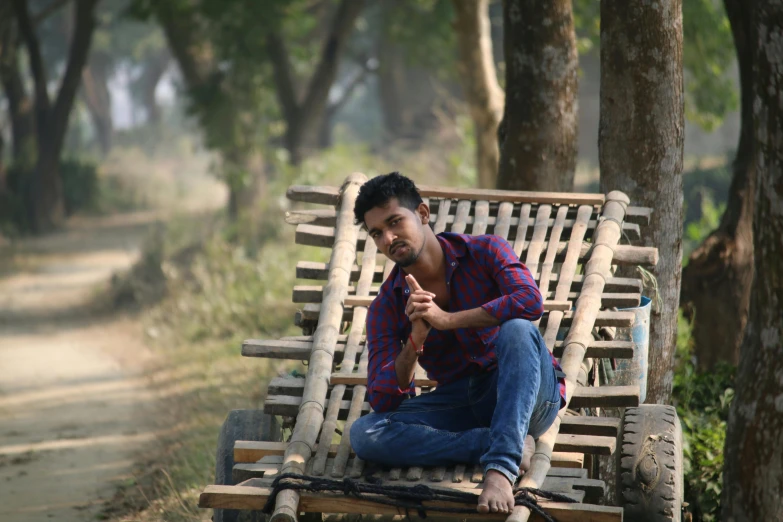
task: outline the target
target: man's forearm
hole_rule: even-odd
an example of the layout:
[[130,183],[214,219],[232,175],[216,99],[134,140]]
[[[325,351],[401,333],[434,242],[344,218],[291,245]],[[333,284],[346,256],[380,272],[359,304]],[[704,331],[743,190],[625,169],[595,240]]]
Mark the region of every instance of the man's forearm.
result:
[[500,321],[488,313],[480,307],[473,309],[451,313],[449,319],[449,329],[468,328],[483,328],[500,325]]
[[[399,388],[404,389],[408,388],[413,380],[415,374],[415,370],[418,359],[415,348],[409,339],[406,343],[401,352],[395,360],[395,367]],[[420,349],[425,340],[422,340],[414,339],[417,345]]]

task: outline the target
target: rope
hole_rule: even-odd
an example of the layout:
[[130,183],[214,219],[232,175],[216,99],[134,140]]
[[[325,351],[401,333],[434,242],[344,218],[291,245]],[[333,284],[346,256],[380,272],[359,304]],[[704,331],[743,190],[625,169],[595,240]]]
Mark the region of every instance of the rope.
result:
[[[263,509],[264,513],[271,514],[274,510],[277,494],[285,489],[314,492],[342,492],[345,496],[352,497],[381,504],[405,509],[407,515],[410,510],[416,511],[421,518],[426,518],[426,511],[467,514],[476,513],[476,507],[469,508],[433,506],[424,506],[422,502],[453,502],[476,506],[479,495],[470,492],[431,488],[423,484],[412,486],[384,485],[377,483],[359,482],[346,477],[342,481],[290,473],[285,473],[275,478],[271,485],[271,492]],[[532,488],[519,488],[515,494],[515,505],[525,507],[537,514],[547,522],[557,521],[539,506],[536,497],[558,502],[575,503],[574,499],[564,495]],[[374,495],[370,499],[366,495]]]

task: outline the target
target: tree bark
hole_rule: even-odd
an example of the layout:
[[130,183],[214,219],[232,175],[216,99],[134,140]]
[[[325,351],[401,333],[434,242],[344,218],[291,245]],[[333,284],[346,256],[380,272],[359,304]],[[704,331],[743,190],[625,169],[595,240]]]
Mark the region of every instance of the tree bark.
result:
[[573,188],[577,149],[577,117],[578,59],[571,0],[552,0],[544,2],[529,0],[505,0],[503,9],[504,29],[504,46],[506,61],[506,102],[500,142],[500,162],[498,188],[524,190],[569,191]]
[[736,365],[739,361],[740,348],[747,318],[753,272],[753,244],[752,225],[754,200],[753,181],[753,93],[752,60],[753,50],[749,39],[752,31],[752,18],[746,3],[741,0],[723,0],[731,26],[739,64],[741,96],[741,129],[727,206],[719,225],[691,255],[683,273],[681,303],[693,321],[692,335],[698,367],[705,372],[712,369],[716,363],[723,361]]
[[672,387],[682,262],[682,177],[684,134],[684,112],[682,54],[682,0],[665,0],[657,3],[620,0],[601,0],[601,71],[599,153],[602,193],[620,189],[627,194],[633,204],[655,208],[645,234],[645,244],[659,248],[660,260],[655,270],[661,306],[654,307],[650,330],[649,367],[646,403],[669,403]]
[[50,100],[46,75],[39,42],[25,0],[14,0],[13,5],[20,32],[27,48],[34,82],[34,110],[37,145],[37,159],[31,178],[24,194],[29,224],[34,233],[46,232],[61,225],[65,217],[63,189],[59,169],[59,163],[71,110],[80,82],[81,75],[86,62],[95,26],[94,10],[97,0],[82,0],[76,4],[74,37],[71,41],[66,68],[53,104]]
[[779,498],[783,487],[783,356],[783,262],[783,183],[783,73],[783,4],[778,0],[757,0],[754,7],[754,32],[751,42],[754,52],[754,158],[756,179],[754,219],[753,223],[755,278],[752,285],[750,309],[745,337],[743,341],[734,398],[729,414],[725,452],[724,484],[722,500],[723,520],[735,522],[770,520],[783,520],[783,504]]
[[288,53],[281,35],[276,33],[271,34],[267,39],[268,46],[273,67],[276,91],[287,125],[284,141],[292,165],[299,165],[304,158],[307,148],[315,146],[318,142],[320,126],[326,113],[329,92],[336,78],[340,59],[356,20],[364,7],[364,0],[342,0],[338,6],[331,27],[323,45],[320,58],[301,101],[297,100],[295,83]]
[[85,103],[92,119],[97,141],[102,154],[107,155],[111,148],[113,137],[113,121],[111,109],[111,96],[108,84],[107,58],[100,53],[95,53],[88,61],[87,65],[82,72],[82,92]]
[[8,110],[11,127],[11,145],[13,162],[22,165],[30,165],[34,163],[36,154],[35,133],[35,123],[33,115],[33,101],[27,93],[20,73],[18,54],[19,47],[17,42],[18,36],[13,17],[15,13],[10,3],[0,3],[0,78],[8,104]]
[[492,188],[496,187],[500,154],[497,137],[497,132],[503,113],[505,95],[498,82],[493,55],[489,16],[489,0],[452,0],[456,16],[454,26],[456,31],[459,55],[458,67],[459,75],[470,110],[474,125],[476,142],[478,183],[480,188]]

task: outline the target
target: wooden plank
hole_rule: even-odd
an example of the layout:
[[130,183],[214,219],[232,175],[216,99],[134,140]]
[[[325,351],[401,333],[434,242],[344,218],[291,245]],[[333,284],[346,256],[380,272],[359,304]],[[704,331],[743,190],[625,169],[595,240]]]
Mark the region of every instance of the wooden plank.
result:
[[574,478],[554,477],[548,475],[544,481],[542,487],[545,491],[560,492],[567,492],[571,490],[583,491],[585,494],[585,500],[592,503],[600,501],[605,496],[605,484],[603,480]]
[[552,452],[551,457],[551,467],[566,468],[583,468],[584,454],[580,453]]
[[324,204],[332,206],[336,206],[339,199],[339,187],[323,186],[294,185],[287,188],[286,197],[291,200],[300,202]]
[[634,386],[612,386],[590,387],[577,387],[570,401],[570,407],[575,409],[584,408],[592,408],[596,407],[607,408],[634,407],[639,405],[639,385]]
[[[590,358],[605,358],[628,359],[632,358],[634,353],[634,343],[629,341],[594,341],[588,345],[585,357]],[[553,352],[556,357],[561,357],[563,352],[563,341],[556,341]]]
[[602,205],[605,200],[604,194],[592,194],[557,192],[540,192],[469,188],[442,187],[438,186],[418,185],[417,187],[422,197],[480,200],[519,202],[546,204],[577,204]]
[[489,219],[489,201],[481,200],[476,202],[475,209],[475,215],[471,232],[472,235],[482,235],[486,233]]
[[[634,312],[618,311],[599,311],[595,321],[595,326],[600,327],[604,326],[625,327],[631,327],[635,319]],[[321,305],[317,303],[308,303],[303,306],[301,311],[298,312],[300,319],[297,325],[303,325],[308,322],[313,323],[317,323],[321,308]],[[343,321],[350,321],[353,313],[353,306],[345,305],[343,311]],[[570,311],[563,313],[562,326],[567,326],[571,324],[573,317],[573,312]],[[541,321],[542,325],[546,324],[547,320],[546,314]]]
[[450,231],[454,233],[465,233],[466,226],[472,202],[469,200],[458,200],[455,216]]
[[562,419],[559,434],[568,434],[591,435],[616,438],[619,431],[620,419],[613,417],[577,416],[566,415]]
[[616,437],[588,435],[565,434],[561,432],[557,435],[554,451],[569,452],[580,452],[589,454],[602,455],[607,456],[613,454],[616,446]]
[[[347,306],[364,306],[369,307],[376,296],[354,296],[350,295],[345,298],[344,303]],[[572,309],[573,303],[569,301],[544,301],[544,311],[547,312],[555,310],[560,311],[566,311]]]
[[[256,463],[267,457],[282,457],[288,444],[287,442],[244,441],[238,439],[234,446],[234,463]],[[339,444],[331,444],[328,451],[329,457],[334,457],[338,450]],[[270,464],[266,461],[265,464]]]
[[[642,297],[640,292],[616,293],[603,293],[601,297],[602,308],[630,308],[638,306]],[[300,304],[322,302],[323,285],[294,285],[292,295],[292,302]],[[348,295],[344,304],[354,306],[368,306],[371,301],[379,292],[379,286],[370,287],[369,295],[362,298],[355,297],[355,287],[348,286]],[[565,303],[566,301],[554,301],[554,291],[546,292],[545,308],[549,302],[550,308],[546,311],[561,310],[561,308],[552,308],[555,302]],[[579,298],[579,292],[568,292],[568,301],[574,302]],[[568,308],[562,308],[562,312],[568,310]],[[553,276],[552,280],[557,280]]]
[[510,202],[502,202],[499,206],[498,213],[493,233],[505,239],[509,240],[509,235],[513,210],[514,205]]
[[[405,509],[379,504],[372,501],[372,494],[362,498],[348,497],[341,493],[313,493],[301,490],[299,501],[299,508],[302,512],[360,514],[380,514],[406,516]],[[251,510],[262,510],[271,492],[269,487],[211,485],[206,487],[200,495],[198,504],[200,508]],[[540,501],[540,506],[549,514],[560,522],[622,522],[622,508],[580,503],[559,503]],[[479,514],[470,514],[470,519],[505,520],[507,515],[496,513]],[[424,508],[437,506],[451,508],[465,506],[459,503],[436,501],[424,501]],[[438,512],[429,512],[436,516]]]
[[[277,415],[294,417],[298,414],[302,399],[301,397],[284,396],[279,395],[277,396],[268,396],[264,404],[264,412],[273,415]],[[351,402],[347,400],[340,401],[340,407],[338,416],[338,420],[346,420],[351,406]],[[370,413],[370,408],[369,403],[363,403],[362,408],[363,413]]]
[[[613,264],[652,266],[656,265],[659,257],[657,248],[651,247],[624,245],[615,245],[612,260]],[[297,225],[295,236],[297,244],[329,248],[334,244],[334,234],[332,228],[305,224]],[[564,259],[567,242],[560,242],[557,247],[556,262]],[[584,259],[591,253],[592,243],[584,243],[580,250],[580,259]],[[366,231],[360,231],[357,243],[357,248],[363,248],[366,238]],[[544,224],[539,225],[543,228]]]
[[332,208],[320,208],[318,209],[294,210],[286,211],[285,216],[286,223],[294,225],[303,224],[308,224],[322,226],[335,226],[337,217],[336,209]]
[[[609,277],[606,281],[605,292],[612,293],[640,294],[642,287],[641,280],[636,278]],[[301,279],[318,280],[325,280],[328,272],[328,263],[305,261],[299,261],[296,266],[296,277]],[[574,275],[571,289],[575,292],[581,290],[583,279],[583,275]],[[373,280],[376,284],[382,282],[383,266],[379,265],[375,267],[374,279]],[[353,265],[351,272],[351,281],[358,281],[360,268],[358,265]],[[557,274],[552,274],[552,281],[559,281],[559,275]],[[534,277],[539,278],[539,274],[535,273]],[[570,296],[568,300],[573,300]]]

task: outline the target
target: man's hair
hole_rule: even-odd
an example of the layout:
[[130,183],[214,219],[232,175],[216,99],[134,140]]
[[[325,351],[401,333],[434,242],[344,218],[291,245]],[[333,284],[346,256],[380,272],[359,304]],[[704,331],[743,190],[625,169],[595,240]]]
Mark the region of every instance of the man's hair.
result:
[[373,208],[386,205],[391,198],[396,198],[400,205],[414,212],[423,201],[413,181],[397,172],[393,172],[388,174],[375,177],[366,182],[360,189],[354,208],[355,219],[357,224],[364,224],[364,214]]

